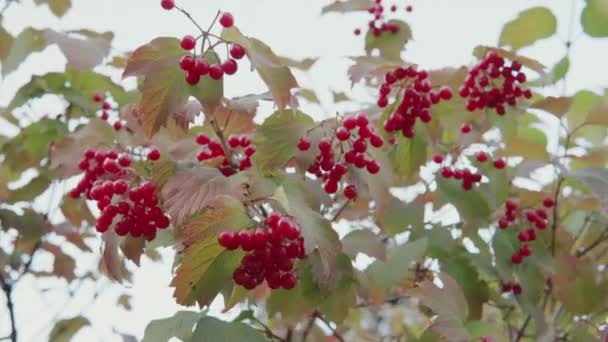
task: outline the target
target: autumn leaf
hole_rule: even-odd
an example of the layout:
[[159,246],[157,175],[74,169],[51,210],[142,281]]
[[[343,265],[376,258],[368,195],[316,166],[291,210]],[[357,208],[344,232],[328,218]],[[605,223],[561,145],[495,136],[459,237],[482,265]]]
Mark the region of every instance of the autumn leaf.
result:
[[348,12],[357,11],[366,11],[376,3],[370,0],[337,0],[332,3],[322,8],[321,13],[324,14],[334,12],[344,13]]
[[49,335],[48,340],[50,342],[67,342],[71,341],[74,335],[84,327],[90,325],[90,321],[86,318],[82,316],[78,316],[70,319],[65,319],[57,321],[54,326]]
[[117,235],[113,231],[109,230],[103,234],[102,257],[100,261],[100,270],[110,278],[118,282],[128,279],[130,275],[125,268],[123,261],[118,252],[119,242]]
[[142,342],[166,342],[173,338],[177,338],[183,341],[188,341],[193,333],[193,329],[197,322],[204,314],[199,312],[187,311],[178,311],[173,316],[166,318],[153,320],[146,326]]
[[532,44],[541,39],[549,37],[555,33],[557,26],[557,20],[554,14],[547,7],[533,7],[519,13],[517,18],[505,24],[500,37],[500,45],[511,46],[515,51],[521,48]]
[[227,322],[211,316],[205,316],[199,320],[195,329],[192,335],[192,341],[204,342],[229,341],[241,341],[262,342],[267,341],[260,332],[245,324],[240,322]]
[[34,2],[38,5],[46,4],[54,15],[58,17],[63,17],[71,7],[72,5],[71,0],[34,0]]
[[378,49],[381,57],[389,61],[397,62],[401,61],[401,53],[404,49],[407,42],[413,38],[411,29],[407,23],[399,20],[389,20],[389,24],[395,25],[400,28],[396,33],[390,32],[382,32],[379,37],[373,34],[372,30],[368,31],[365,37],[365,50],[368,55],[372,55],[373,50]]
[[[178,112],[184,107],[190,95],[196,97],[207,112],[212,112],[220,102],[223,92],[223,81],[215,81],[204,75],[196,86],[191,86],[186,82],[184,73],[179,67],[179,60],[184,54],[183,50],[179,44],[179,40],[175,38],[161,37],[153,40],[149,43],[138,48],[129,57],[127,65],[122,77],[135,76],[143,76],[144,80],[140,84],[140,90],[142,94],[139,104],[139,111],[144,115],[142,124],[149,137],[159,130],[173,113]],[[214,52],[209,52],[204,56],[207,61],[215,63],[219,60]]]
[[21,63],[32,53],[42,51],[46,46],[46,44],[43,31],[28,27],[16,36],[13,40],[8,54],[5,52],[1,53],[7,55],[2,60],[2,75],[3,77],[16,70]]
[[196,167],[192,168],[179,170],[175,174],[171,176],[163,187],[161,192],[166,213],[170,215],[177,226],[197,212],[205,208],[213,205],[217,201],[225,196],[232,196],[236,198],[242,198],[245,190],[240,177],[225,177],[216,169],[201,167]]
[[354,260],[359,252],[381,260],[385,260],[387,252],[385,246],[374,233],[368,230],[355,230],[346,235],[342,240],[343,252],[350,256]]
[[235,26],[222,31],[222,38],[231,42],[237,43],[244,47],[248,58],[251,62],[252,66],[258,73],[269,89],[272,94],[277,107],[282,110],[292,102],[291,89],[298,87],[298,83],[288,67],[282,64],[280,59],[266,44],[255,38],[244,36]]
[[101,34],[93,35],[91,31],[84,31],[89,35],[79,34],[85,38],[79,37],[75,34],[62,33],[51,29],[45,29],[44,35],[47,45],[56,44],[65,56],[69,64],[80,70],[86,70],[91,69],[100,64],[110,51],[112,34],[108,32],[105,36]]

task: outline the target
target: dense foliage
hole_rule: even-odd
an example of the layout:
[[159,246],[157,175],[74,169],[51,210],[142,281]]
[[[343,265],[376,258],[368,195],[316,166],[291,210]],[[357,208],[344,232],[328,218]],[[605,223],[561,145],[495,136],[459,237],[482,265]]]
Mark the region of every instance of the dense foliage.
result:
[[[66,70],[32,77],[0,112],[3,122],[15,129],[15,134],[0,137],[0,277],[12,326],[6,339],[17,340],[12,292],[23,275],[64,278],[68,282],[106,277],[124,285],[143,255],[158,261],[158,248],[172,248],[176,255],[172,285],[176,303],[192,308],[148,325],[143,341],[168,341],[172,336],[187,341],[406,341],[593,341],[606,339],[608,312],[608,169],[608,92],[581,91],[557,96],[546,89],[567,79],[574,35],[565,40],[566,55],[550,68],[518,51],[556,34],[557,18],[547,7],[528,8],[503,26],[497,46],[477,46],[471,65],[425,70],[404,56],[413,34],[405,19],[416,14],[416,5],[365,0],[336,1],[321,10],[328,17],[362,11],[371,19],[355,30],[351,39],[363,39],[365,55],[352,57],[347,77],[373,94],[377,102],[363,103],[338,93],[334,100],[361,106],[357,111],[324,114],[320,122],[300,109],[299,101],[318,102],[313,90],[300,88],[291,69],[308,70],[317,59],[299,61],[277,55],[267,44],[238,30],[238,16],[219,11],[209,22],[199,22],[177,2],[162,0],[158,9],[193,22],[193,34],[178,38],[159,37],[125,55],[111,55],[113,34],[85,30],[65,32],[28,28],[14,36],[0,25],[0,55],[2,77],[16,71],[26,57],[55,44],[67,58]],[[608,38],[608,1],[586,0],[580,21],[570,23],[594,38]],[[223,88],[231,86],[230,75],[256,71],[269,91],[226,99]],[[65,102],[64,112],[33,120],[28,118],[28,104],[55,96]],[[48,339],[65,342],[91,321],[79,316],[58,321]],[[75,272],[77,261],[66,249],[99,256],[99,271]],[[218,319],[206,309],[220,295],[225,309],[239,308],[241,313],[232,322]],[[101,65],[137,79],[137,89],[126,89],[99,71]],[[61,18],[72,5],[69,0],[36,1]],[[44,271],[31,261],[42,251],[54,256],[50,271]],[[41,210],[34,202],[47,201],[62,195],[60,207]],[[258,112],[259,102],[272,102],[275,112]],[[116,301],[128,309],[130,299],[123,295]],[[91,248],[93,241],[101,241],[101,251]],[[549,146],[550,137],[557,137],[557,147]],[[5,0],[2,12],[15,1]]]

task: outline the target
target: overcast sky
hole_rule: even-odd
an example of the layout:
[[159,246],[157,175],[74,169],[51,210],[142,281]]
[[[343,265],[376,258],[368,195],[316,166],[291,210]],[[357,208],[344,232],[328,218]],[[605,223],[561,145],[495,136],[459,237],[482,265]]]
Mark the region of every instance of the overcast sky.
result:
[[[261,39],[273,48],[278,54],[294,58],[323,57],[308,74],[297,73],[298,80],[303,86],[316,89],[324,106],[304,106],[305,110],[317,117],[334,113],[337,108],[331,102],[331,90],[347,91],[351,88],[345,72],[350,63],[343,57],[363,54],[362,37],[355,37],[352,32],[357,27],[366,27],[367,14],[333,14],[320,17],[320,8],[332,1],[324,0],[183,0],[178,3],[186,8],[203,24],[209,23],[218,8],[232,12],[237,26],[247,35]],[[428,69],[473,63],[472,50],[476,45],[496,45],[503,23],[515,17],[521,9],[539,5],[550,7],[558,18],[558,34],[520,52],[543,62],[548,68],[564,56],[571,17],[571,1],[493,0],[416,0],[391,2],[403,7],[409,4],[414,6],[413,13],[400,12],[413,29],[414,41],[409,43],[403,57]],[[99,31],[113,30],[115,34],[114,45],[116,53],[129,51],[159,36],[180,36],[195,32],[194,28],[180,13],[162,11],[157,0],[73,0],[74,6],[63,19],[54,18],[45,7],[35,7],[31,1],[23,0],[21,4],[14,5],[5,14],[3,24],[14,35],[28,26],[61,30],[87,28]],[[136,272],[133,284],[120,288],[98,284],[103,290],[100,298],[84,310],[85,315],[94,323],[93,328],[83,329],[77,336],[76,341],[116,341],[112,328],[141,337],[145,326],[150,320],[169,316],[181,308],[174,304],[170,287],[172,256],[168,250],[163,264],[143,260],[141,269]],[[67,300],[64,281],[36,282],[27,276],[16,289],[17,322],[22,341],[43,341],[52,326],[49,322],[54,318],[69,317],[81,311],[95,290],[95,284],[87,282],[81,287],[77,299]],[[608,85],[608,73],[604,65],[608,57],[608,39],[590,39],[581,33],[579,18],[584,1],[575,1],[573,34],[574,42],[571,54],[571,66],[567,83],[567,94],[582,88],[600,91]],[[19,70],[0,81],[0,107],[7,105],[18,87],[27,82],[32,75],[64,70],[65,60],[56,47],[29,57]],[[244,71],[226,81],[226,97],[265,91],[263,85],[254,73]],[[116,294],[123,292],[133,295],[133,310],[129,312],[115,306]],[[7,335],[8,314],[0,308],[0,336]],[[83,271],[95,263],[95,259],[78,260]],[[44,104],[32,108],[39,115],[50,109]],[[356,90],[354,96],[363,100],[369,99],[369,94]],[[551,88],[546,92],[562,93],[562,85]],[[54,288],[46,293],[39,293],[40,288]],[[268,115],[270,111],[262,111],[262,116]],[[0,298],[0,303],[4,308],[4,298]]]

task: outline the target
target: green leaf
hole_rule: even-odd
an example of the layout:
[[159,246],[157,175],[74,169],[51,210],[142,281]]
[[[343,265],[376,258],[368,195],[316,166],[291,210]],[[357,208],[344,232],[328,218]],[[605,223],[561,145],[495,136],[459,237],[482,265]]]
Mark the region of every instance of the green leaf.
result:
[[469,335],[465,327],[468,315],[468,307],[466,299],[463,292],[454,279],[444,273],[440,273],[439,278],[443,286],[440,288],[431,281],[427,280],[421,283],[418,288],[409,291],[409,294],[419,299],[423,305],[429,308],[438,315],[432,324],[432,329],[440,334],[447,339],[455,341],[463,341],[470,340]]
[[539,87],[552,85],[565,78],[569,70],[570,66],[570,60],[568,56],[564,56],[547,74],[540,78],[529,82],[527,84],[532,87]]
[[346,235],[342,240],[342,246],[343,252],[350,256],[354,260],[359,252],[381,260],[385,260],[387,252],[384,245],[372,231],[363,229],[365,230],[355,230]]
[[546,148],[547,143],[545,134],[541,131],[533,128],[533,131],[529,130],[528,131],[534,139],[525,138],[520,135],[509,140],[504,149],[500,151],[499,155],[507,157],[518,156],[524,157],[526,159],[545,161],[549,161],[551,158]]
[[227,284],[232,284],[233,279],[232,276],[235,269],[239,267],[243,254],[241,251],[224,251],[214,260],[199,282],[201,286],[197,288],[198,294],[197,302],[202,306],[210,305],[211,303],[221,291],[225,288]]
[[320,13],[324,14],[333,12],[344,13],[356,11],[366,11],[375,4],[370,0],[347,0],[343,1],[341,0],[337,0],[332,3],[323,7]]
[[70,65],[79,70],[89,70],[100,64],[110,51],[113,34],[108,34],[104,35],[100,34],[92,35],[88,37],[81,37],[71,34],[55,31],[47,28],[44,32],[44,38],[47,45],[56,44],[62,52]]
[[21,171],[31,167],[38,166],[41,160],[47,156],[49,147],[53,141],[62,138],[67,132],[67,128],[64,122],[45,118],[30,125],[25,128],[15,137],[3,145],[1,150],[6,156],[5,164],[15,171]]
[[413,38],[411,29],[407,23],[399,20],[390,20],[389,23],[398,26],[399,30],[395,33],[389,31],[385,32],[382,32],[380,36],[376,37],[371,30],[368,31],[365,38],[365,50],[367,55],[371,55],[375,49],[378,49],[381,57],[389,61],[400,62],[401,60],[401,54],[407,42]]
[[10,33],[2,26],[2,21],[3,17],[1,15],[0,18],[0,61],[4,62],[4,61],[7,57],[8,56],[14,41],[14,39]]
[[[211,113],[220,102],[223,91],[223,81],[214,81],[207,75],[202,77],[197,86],[191,86],[186,82],[184,72],[179,67],[179,61],[184,53],[177,38],[160,37],[153,40],[149,43],[138,48],[130,56],[122,77],[135,76],[143,76],[144,80],[140,84],[141,97],[138,109],[143,113],[142,124],[147,133],[150,137],[155,133],[166,123],[170,116],[182,109],[190,95],[195,96],[201,103],[206,112]],[[209,52],[204,56],[207,61],[218,61],[217,56],[213,52]]]
[[408,274],[410,263],[423,256],[426,251],[428,243],[426,237],[418,240],[406,243],[395,247],[389,250],[386,261],[375,260],[366,271],[378,286],[385,290],[389,290],[394,286]]
[[471,262],[467,250],[461,249],[460,255],[445,255],[440,261],[442,271],[449,275],[459,284],[465,295],[468,303],[469,319],[481,319],[483,305],[489,298],[489,289],[487,284],[480,279],[479,273]]
[[581,18],[581,22],[584,32],[593,37],[604,37],[608,36],[608,1],[604,0],[587,0],[586,5],[582,12]]
[[604,213],[608,213],[608,169],[602,168],[585,168],[571,171],[566,175],[583,183],[600,202],[601,208]]
[[468,223],[483,222],[489,217],[490,213],[489,205],[482,195],[477,190],[464,191],[458,181],[454,180],[446,180],[441,178],[437,178],[436,181],[438,185],[437,190],[442,203],[452,203],[457,209],[461,219]]
[[168,342],[173,338],[177,338],[182,341],[188,340],[192,335],[194,326],[203,315],[203,313],[190,311],[179,311],[171,317],[163,319],[153,320],[146,326],[142,342]]
[[556,258],[558,271],[551,277],[554,285],[554,295],[564,306],[567,311],[573,314],[578,315],[589,314],[605,306],[605,300],[601,300],[605,293],[606,283],[602,283],[598,280],[597,273],[589,259],[581,259],[564,251]]
[[79,316],[74,318],[61,320],[57,322],[51,331],[49,337],[49,342],[67,342],[71,341],[74,335],[80,330],[84,327],[90,325],[90,321],[86,318],[82,316]]
[[572,104],[569,111],[566,116],[568,123],[568,127],[572,129],[582,124],[586,121],[588,113],[601,101],[601,97],[595,93],[591,91],[585,90],[581,90],[574,95]]
[[317,209],[311,208],[310,198],[305,197],[309,190],[303,186],[303,183],[287,182],[277,191],[284,191],[287,199],[287,203],[282,203],[288,213],[295,218],[301,229],[301,233],[304,239],[305,243],[306,254],[310,254],[317,248],[319,252],[321,268],[320,273],[315,275],[319,281],[320,288],[327,288],[330,284],[333,272],[336,266],[336,259],[341,250],[341,244],[337,233],[333,230],[330,222],[318,213]]
[[224,177],[217,169],[202,167],[191,168],[180,170],[169,178],[162,188],[162,195],[165,212],[169,214],[177,225],[179,225],[195,213],[213,204],[224,196],[231,196],[237,198],[243,198],[245,189],[242,185],[241,177]]
[[427,150],[428,144],[427,142],[426,131],[421,123],[417,123],[414,128],[415,134],[413,138],[407,138],[400,134],[398,135],[396,147],[390,154],[391,160],[396,173],[398,175],[409,181],[412,181],[416,179],[420,171],[420,167],[427,162]]
[[196,328],[189,341],[194,342],[218,342],[223,341],[227,342],[232,341],[265,342],[266,340],[259,332],[248,325],[240,322],[226,322],[210,316],[205,316],[198,321]]
[[262,173],[267,174],[271,173],[285,166],[287,162],[293,158],[298,151],[297,146],[299,138],[305,134],[309,128],[313,127],[314,123],[313,119],[307,115],[298,111],[285,110],[275,112],[265,120],[263,124],[259,127],[253,140],[257,148],[256,152],[253,156],[254,164]]
[[18,67],[31,53],[41,51],[46,47],[46,44],[43,32],[30,27],[28,27],[21,32],[18,36],[14,38],[10,51],[6,57],[2,59],[2,76],[4,77],[18,68]]
[[27,202],[31,201],[40,195],[48,188],[51,183],[51,180],[48,175],[42,174],[31,180],[28,184],[23,187],[13,190],[10,194],[7,202],[12,204],[18,202]]
[[514,51],[518,50],[522,47],[530,45],[541,39],[550,37],[556,32],[557,24],[557,20],[554,14],[547,7],[534,7],[519,13],[517,18],[505,24],[499,40],[499,45],[504,46],[511,46]]
[[178,303],[184,305],[192,305],[197,301],[201,302],[209,299],[200,296],[208,296],[210,291],[208,287],[209,277],[206,273],[211,271],[221,273],[221,268],[213,267],[214,261],[226,250],[217,243],[217,236],[221,231],[228,230],[236,231],[250,226],[254,223],[248,216],[245,208],[241,202],[233,198],[225,196],[218,202],[216,206],[205,209],[193,216],[178,232],[187,248],[171,285],[175,288],[174,295]]
[[424,216],[424,204],[417,201],[407,203],[391,196],[387,207],[384,213],[376,217],[376,220],[380,228],[386,233],[392,236],[400,233],[406,230],[410,225],[414,228],[418,228],[423,226]]
[[71,8],[72,4],[71,5],[71,0],[35,0],[34,2],[38,5],[47,4],[49,8],[54,15],[58,17],[61,17],[66,14],[69,9]]
[[244,47],[248,58],[251,62],[252,66],[258,73],[268,87],[279,110],[284,110],[288,104],[292,104],[292,100],[291,90],[298,87],[298,84],[290,69],[282,63],[279,57],[263,42],[255,38],[245,36],[235,27],[223,29],[222,38],[231,42],[237,43]]
[[560,118],[567,114],[571,107],[573,101],[573,97],[558,97],[548,96],[532,104],[530,108],[536,109],[540,109],[551,113]]

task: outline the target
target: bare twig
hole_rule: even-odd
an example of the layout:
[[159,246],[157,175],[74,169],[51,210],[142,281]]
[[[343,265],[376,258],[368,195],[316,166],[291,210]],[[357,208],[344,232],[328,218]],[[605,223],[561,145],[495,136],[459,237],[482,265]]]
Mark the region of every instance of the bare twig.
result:
[[336,337],[340,342],[344,342],[344,338],[341,335],[336,329],[332,327],[331,322],[327,321],[320,313],[316,312],[317,314],[317,318],[325,324],[331,331],[334,337]]
[[345,202],[344,202],[330,221],[333,222],[334,222],[339,218],[342,213],[350,203],[351,201],[351,199],[349,199]]
[[578,257],[582,257],[584,256],[605,241],[608,241],[608,236],[607,231],[604,231],[596,240],[589,245],[583,249],[577,252],[576,255]]
[[14,309],[14,305],[12,296],[13,284],[5,279],[5,277],[0,273],[0,282],[7,299],[6,305],[9,313],[11,327],[11,331],[9,337],[12,342],[17,342],[17,333],[15,317]]
[[307,325],[304,330],[302,336],[302,342],[306,342],[306,340],[312,329],[317,318],[317,312],[315,311],[308,322]]

